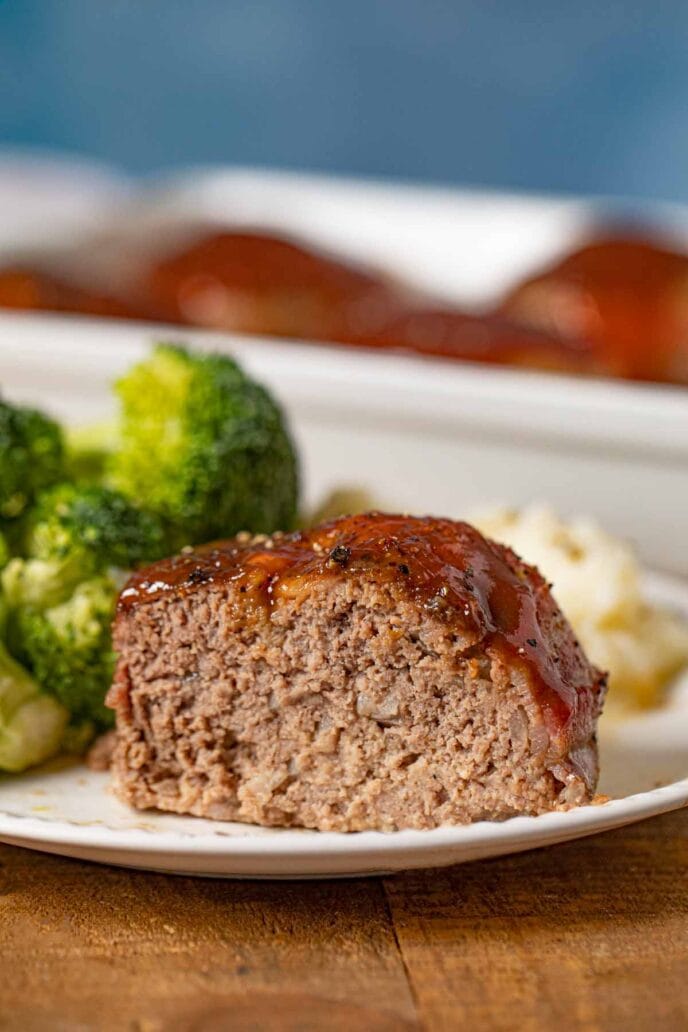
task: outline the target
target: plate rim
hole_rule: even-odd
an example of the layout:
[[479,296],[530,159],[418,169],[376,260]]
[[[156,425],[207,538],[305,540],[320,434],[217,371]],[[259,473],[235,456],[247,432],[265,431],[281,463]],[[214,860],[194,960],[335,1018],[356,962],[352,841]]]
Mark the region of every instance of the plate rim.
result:
[[[550,812],[536,816],[516,816],[503,821],[482,821],[464,825],[446,825],[433,829],[403,829],[398,831],[322,832],[298,828],[268,828],[266,835],[228,834],[221,831],[223,822],[218,822],[218,831],[195,835],[181,831],[161,831],[151,828],[118,829],[94,822],[80,823],[34,816],[0,813],[0,841],[6,836],[39,842],[78,845],[163,855],[171,851],[179,852],[180,841],[186,845],[185,852],[225,855],[240,858],[258,854],[274,858],[283,855],[294,858],[299,855],[328,857],[364,853],[370,851],[392,853],[408,850],[421,851],[482,843],[486,840],[509,840],[516,834],[522,839],[537,838],[540,833],[572,828],[600,830],[614,827],[617,818],[631,822],[688,806],[688,777],[667,785],[600,803],[592,803],[567,811]],[[258,827],[246,823],[247,828]]]

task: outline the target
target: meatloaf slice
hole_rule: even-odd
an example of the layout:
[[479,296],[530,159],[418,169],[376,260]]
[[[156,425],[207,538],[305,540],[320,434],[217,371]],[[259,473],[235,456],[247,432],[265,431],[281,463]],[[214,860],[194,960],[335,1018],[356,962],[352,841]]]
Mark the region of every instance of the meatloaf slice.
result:
[[590,665],[538,572],[464,522],[374,514],[339,519],[307,532],[272,537],[241,535],[234,540],[193,550],[135,574],[121,594],[114,632],[119,661],[108,701],[118,715],[114,773],[117,795],[132,806],[275,826],[298,826],[326,830],[423,828],[548,811],[591,801],[598,771],[595,731],[604,693],[604,677]]

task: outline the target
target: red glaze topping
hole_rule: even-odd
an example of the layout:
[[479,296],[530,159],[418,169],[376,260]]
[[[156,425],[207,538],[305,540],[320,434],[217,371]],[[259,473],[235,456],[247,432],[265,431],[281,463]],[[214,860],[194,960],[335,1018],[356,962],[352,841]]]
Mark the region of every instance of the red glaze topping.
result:
[[293,337],[381,349],[404,350],[427,355],[569,372],[594,372],[588,349],[577,342],[516,324],[500,317],[473,315],[454,307],[436,308],[410,306],[406,294],[386,283],[378,274],[284,239],[254,232],[223,232],[204,237],[185,249],[164,259],[151,270],[144,285],[144,297],[165,319],[248,333]]
[[578,739],[586,727],[588,736],[598,709],[605,679],[590,666],[539,573],[521,562],[511,551],[486,539],[471,525],[444,519],[412,517],[374,513],[338,519],[309,531],[268,538],[242,535],[230,541],[206,545],[135,573],[118,600],[120,612],[156,599],[170,592],[188,594],[203,585],[232,581],[245,596],[246,617],[269,618],[271,609],[292,596],[307,594],[311,585],[323,579],[364,576],[394,585],[438,619],[455,625],[470,645],[480,643],[507,662],[528,668],[552,738]]
[[688,256],[649,241],[632,237],[610,237],[595,240],[569,254],[560,262],[517,287],[504,301],[501,309],[506,315],[548,332],[588,341],[603,373],[624,378],[688,383]]
[[125,292],[113,297],[38,269],[18,266],[0,270],[0,307],[158,321],[270,336],[410,352],[423,355],[562,372],[688,384],[688,256],[652,240],[631,236],[598,237],[511,291],[494,314],[475,314],[419,296],[410,287],[389,281],[384,274],[295,241],[265,232],[214,230],[196,238],[191,244],[165,255],[131,281]]
[[16,266],[0,270],[0,308],[31,311],[74,313],[101,317],[145,319],[151,318],[151,313],[141,308],[135,308],[116,298],[91,292],[39,270]]
[[205,236],[185,248],[166,257],[151,269],[141,286],[146,303],[157,310],[166,320],[238,332],[322,340],[341,339],[374,329],[398,303],[396,290],[377,273],[285,238],[252,231],[223,231]]
[[454,308],[410,308],[394,318],[375,334],[357,339],[355,343],[381,349],[404,350],[419,354],[487,363],[504,364],[543,370],[578,373],[591,373],[595,371],[595,365],[590,347],[578,341],[516,323],[503,317],[473,315]]

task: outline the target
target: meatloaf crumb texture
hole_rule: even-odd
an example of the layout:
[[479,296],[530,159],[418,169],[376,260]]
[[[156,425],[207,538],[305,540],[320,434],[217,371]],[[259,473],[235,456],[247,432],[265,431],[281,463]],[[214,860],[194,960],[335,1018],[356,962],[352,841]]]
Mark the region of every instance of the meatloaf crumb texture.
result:
[[[340,830],[419,828],[543,812],[591,801],[597,777],[596,727],[604,681],[586,660],[538,574],[464,524],[374,515],[339,520],[313,532],[266,540],[235,540],[138,573],[124,592],[115,626],[115,644],[120,657],[109,701],[118,714],[114,774],[117,795],[132,806],[268,825]],[[520,616],[495,603],[495,571],[510,577],[521,604]],[[537,633],[536,647],[545,651],[535,662],[518,643],[520,634]],[[443,594],[430,576],[433,556],[446,582]]]

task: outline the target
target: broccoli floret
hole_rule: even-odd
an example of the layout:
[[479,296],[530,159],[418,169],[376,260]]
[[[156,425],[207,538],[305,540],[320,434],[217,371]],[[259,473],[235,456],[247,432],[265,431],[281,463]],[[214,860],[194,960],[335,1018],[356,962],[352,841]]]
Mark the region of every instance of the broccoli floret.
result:
[[66,447],[66,479],[75,483],[87,483],[96,484],[103,483],[109,458],[116,447],[118,439],[117,425],[113,422],[105,422],[88,426],[65,429]]
[[4,646],[0,644],[0,769],[9,772],[18,772],[52,757],[59,750],[69,718],[68,712],[56,699],[42,692],[38,684],[23,667],[10,656]]
[[67,599],[79,582],[114,568],[125,570],[160,557],[164,551],[163,531],[158,519],[139,510],[118,492],[97,486],[61,484],[42,493],[28,518],[25,539],[27,558],[11,558],[0,576],[4,593],[10,612],[10,643],[14,644],[16,611],[24,607],[43,609],[55,606]]
[[92,720],[99,728],[112,725],[112,712],[104,706],[104,699],[112,679],[114,660],[111,641],[111,626],[118,589],[112,578],[101,576],[79,583],[67,601],[45,609],[28,606],[16,612],[16,636],[15,643],[18,653],[45,691],[56,697],[75,719]]
[[9,610],[7,640],[13,652],[23,660],[46,691],[57,697],[76,719],[89,719],[107,727],[112,717],[102,704],[112,676],[113,661],[110,627],[122,572],[144,561],[158,558],[164,550],[162,527],[156,518],[139,510],[117,491],[92,485],[61,484],[41,493],[27,523],[26,544],[27,558],[13,558],[2,572],[2,585]]
[[84,755],[98,733],[96,726],[92,720],[78,720],[70,723],[63,736],[61,743],[61,752],[67,755],[78,757]]
[[116,491],[96,485],[61,484],[41,494],[30,516],[26,542],[27,556],[41,560],[63,562],[78,560],[84,580],[91,572],[100,572],[110,567],[130,569],[144,562],[160,558],[165,550],[162,526],[158,519],[134,506],[125,496]]
[[13,521],[22,515],[39,490],[56,482],[64,476],[64,449],[62,432],[58,424],[34,409],[17,407],[0,400],[0,518],[6,521]]
[[70,555],[61,560],[53,559],[27,559],[16,557],[10,560],[0,574],[2,589],[10,614],[10,626],[15,611],[26,606],[44,608],[56,605],[67,598],[75,586],[85,576],[79,556]]
[[228,535],[243,529],[265,532],[290,528],[295,518],[298,490],[297,460],[282,412],[267,391],[247,377],[231,358],[219,355],[193,354],[179,346],[159,344],[150,358],[131,370],[116,386],[122,405],[121,443],[112,456],[109,470],[112,484],[138,503],[159,515],[164,522],[170,549]]

